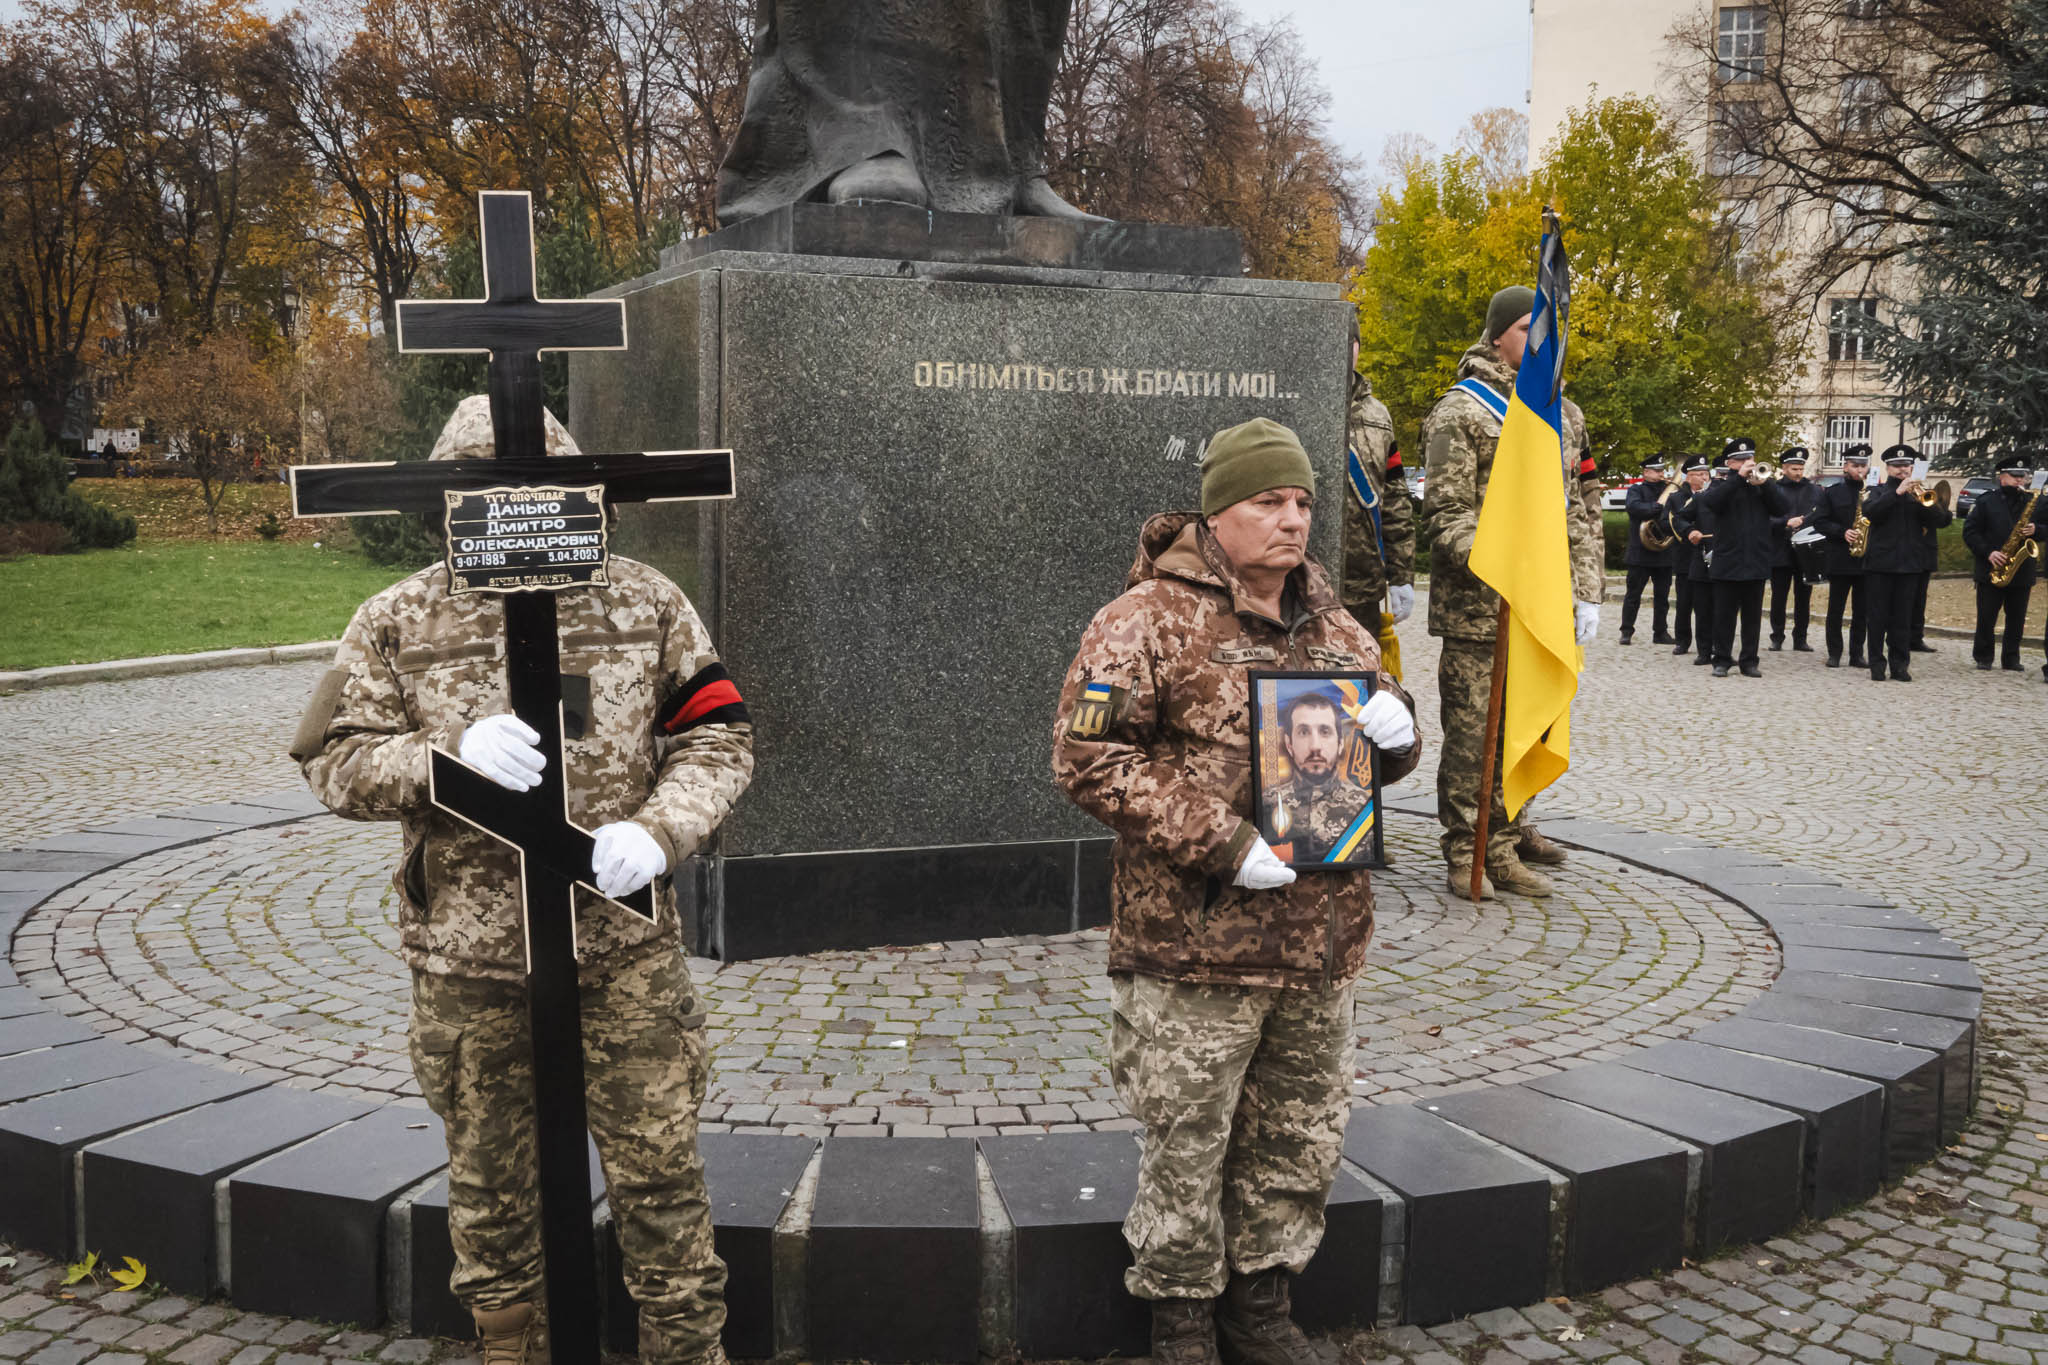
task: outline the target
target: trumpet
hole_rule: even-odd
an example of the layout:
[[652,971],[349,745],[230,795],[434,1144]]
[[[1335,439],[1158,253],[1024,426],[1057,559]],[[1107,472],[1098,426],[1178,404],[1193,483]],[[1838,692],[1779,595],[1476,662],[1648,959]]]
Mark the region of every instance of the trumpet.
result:
[[1779,470],[1767,462],[1759,460],[1753,463],[1749,472],[1748,481],[1754,485],[1773,480],[1779,477]]
[[1911,483],[1914,488],[1914,496],[1925,506],[1938,506],[1946,510],[1951,506],[1952,488],[1948,480],[1940,480],[1931,491],[1919,485],[1918,479]]

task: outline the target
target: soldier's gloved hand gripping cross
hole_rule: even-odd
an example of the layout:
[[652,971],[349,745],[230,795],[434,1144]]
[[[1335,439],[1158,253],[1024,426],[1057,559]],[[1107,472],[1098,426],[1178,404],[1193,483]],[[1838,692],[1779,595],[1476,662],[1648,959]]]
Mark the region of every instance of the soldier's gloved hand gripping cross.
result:
[[[525,792],[536,786],[546,763],[546,755],[536,747],[541,736],[513,715],[495,714],[465,729],[458,749],[461,760],[509,790]],[[600,827],[594,835],[592,869],[600,893],[615,898],[631,894],[668,870],[666,854],[646,829],[631,821],[618,821]]]

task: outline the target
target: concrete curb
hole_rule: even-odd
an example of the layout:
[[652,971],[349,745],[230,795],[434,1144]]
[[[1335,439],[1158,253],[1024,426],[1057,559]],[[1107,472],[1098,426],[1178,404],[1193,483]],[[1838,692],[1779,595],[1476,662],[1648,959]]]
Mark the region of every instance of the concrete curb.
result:
[[229,667],[331,659],[340,642],[331,640],[290,645],[239,648],[13,671],[0,671],[0,694],[36,690],[49,687],[187,673]]

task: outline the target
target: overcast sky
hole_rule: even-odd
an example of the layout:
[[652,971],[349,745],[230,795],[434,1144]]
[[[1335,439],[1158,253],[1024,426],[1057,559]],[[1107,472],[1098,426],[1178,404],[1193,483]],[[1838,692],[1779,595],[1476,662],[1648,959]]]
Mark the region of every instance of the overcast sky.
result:
[[[1331,129],[1341,144],[1374,171],[1388,135],[1417,132],[1447,150],[1461,125],[1476,111],[1498,105],[1524,106],[1529,81],[1529,0],[1233,0],[1254,21],[1289,18],[1320,67],[1333,99]],[[0,19],[20,16],[20,0],[0,0]],[[289,7],[284,0],[272,0],[263,7],[275,11]]]
[[1530,13],[1528,0],[1234,0],[1241,11],[1254,20],[1289,18],[1320,66],[1332,99],[1332,133],[1374,172],[1387,137],[1400,132],[1419,133],[1446,150],[1471,114],[1500,104],[1525,109],[1530,67]]

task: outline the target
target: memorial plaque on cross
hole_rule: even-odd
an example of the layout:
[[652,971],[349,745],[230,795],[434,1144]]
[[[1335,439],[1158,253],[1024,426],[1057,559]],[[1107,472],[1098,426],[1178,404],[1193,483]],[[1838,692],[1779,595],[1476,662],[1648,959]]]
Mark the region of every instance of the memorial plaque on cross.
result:
[[[553,1359],[560,1365],[598,1365],[600,1340],[576,951],[576,886],[598,895],[591,864],[594,834],[568,816],[563,697],[555,593],[602,583],[602,555],[564,554],[565,573],[524,561],[503,574],[488,573],[450,547],[451,589],[503,595],[508,696],[512,712],[539,734],[547,763],[536,787],[511,792],[437,747],[431,755],[430,796],[435,806],[516,850],[525,926],[545,1272]],[[626,347],[623,300],[554,301],[537,298],[530,196],[523,192],[486,192],[479,196],[485,299],[398,303],[401,352],[487,352],[495,459],[295,467],[290,470],[295,516],[308,517],[433,512],[449,525],[485,525],[501,512],[545,523],[544,507],[572,505],[596,488],[601,504],[730,498],[734,487],[730,450],[548,457],[539,359],[543,351]],[[655,915],[651,886],[619,902],[640,915]]]

